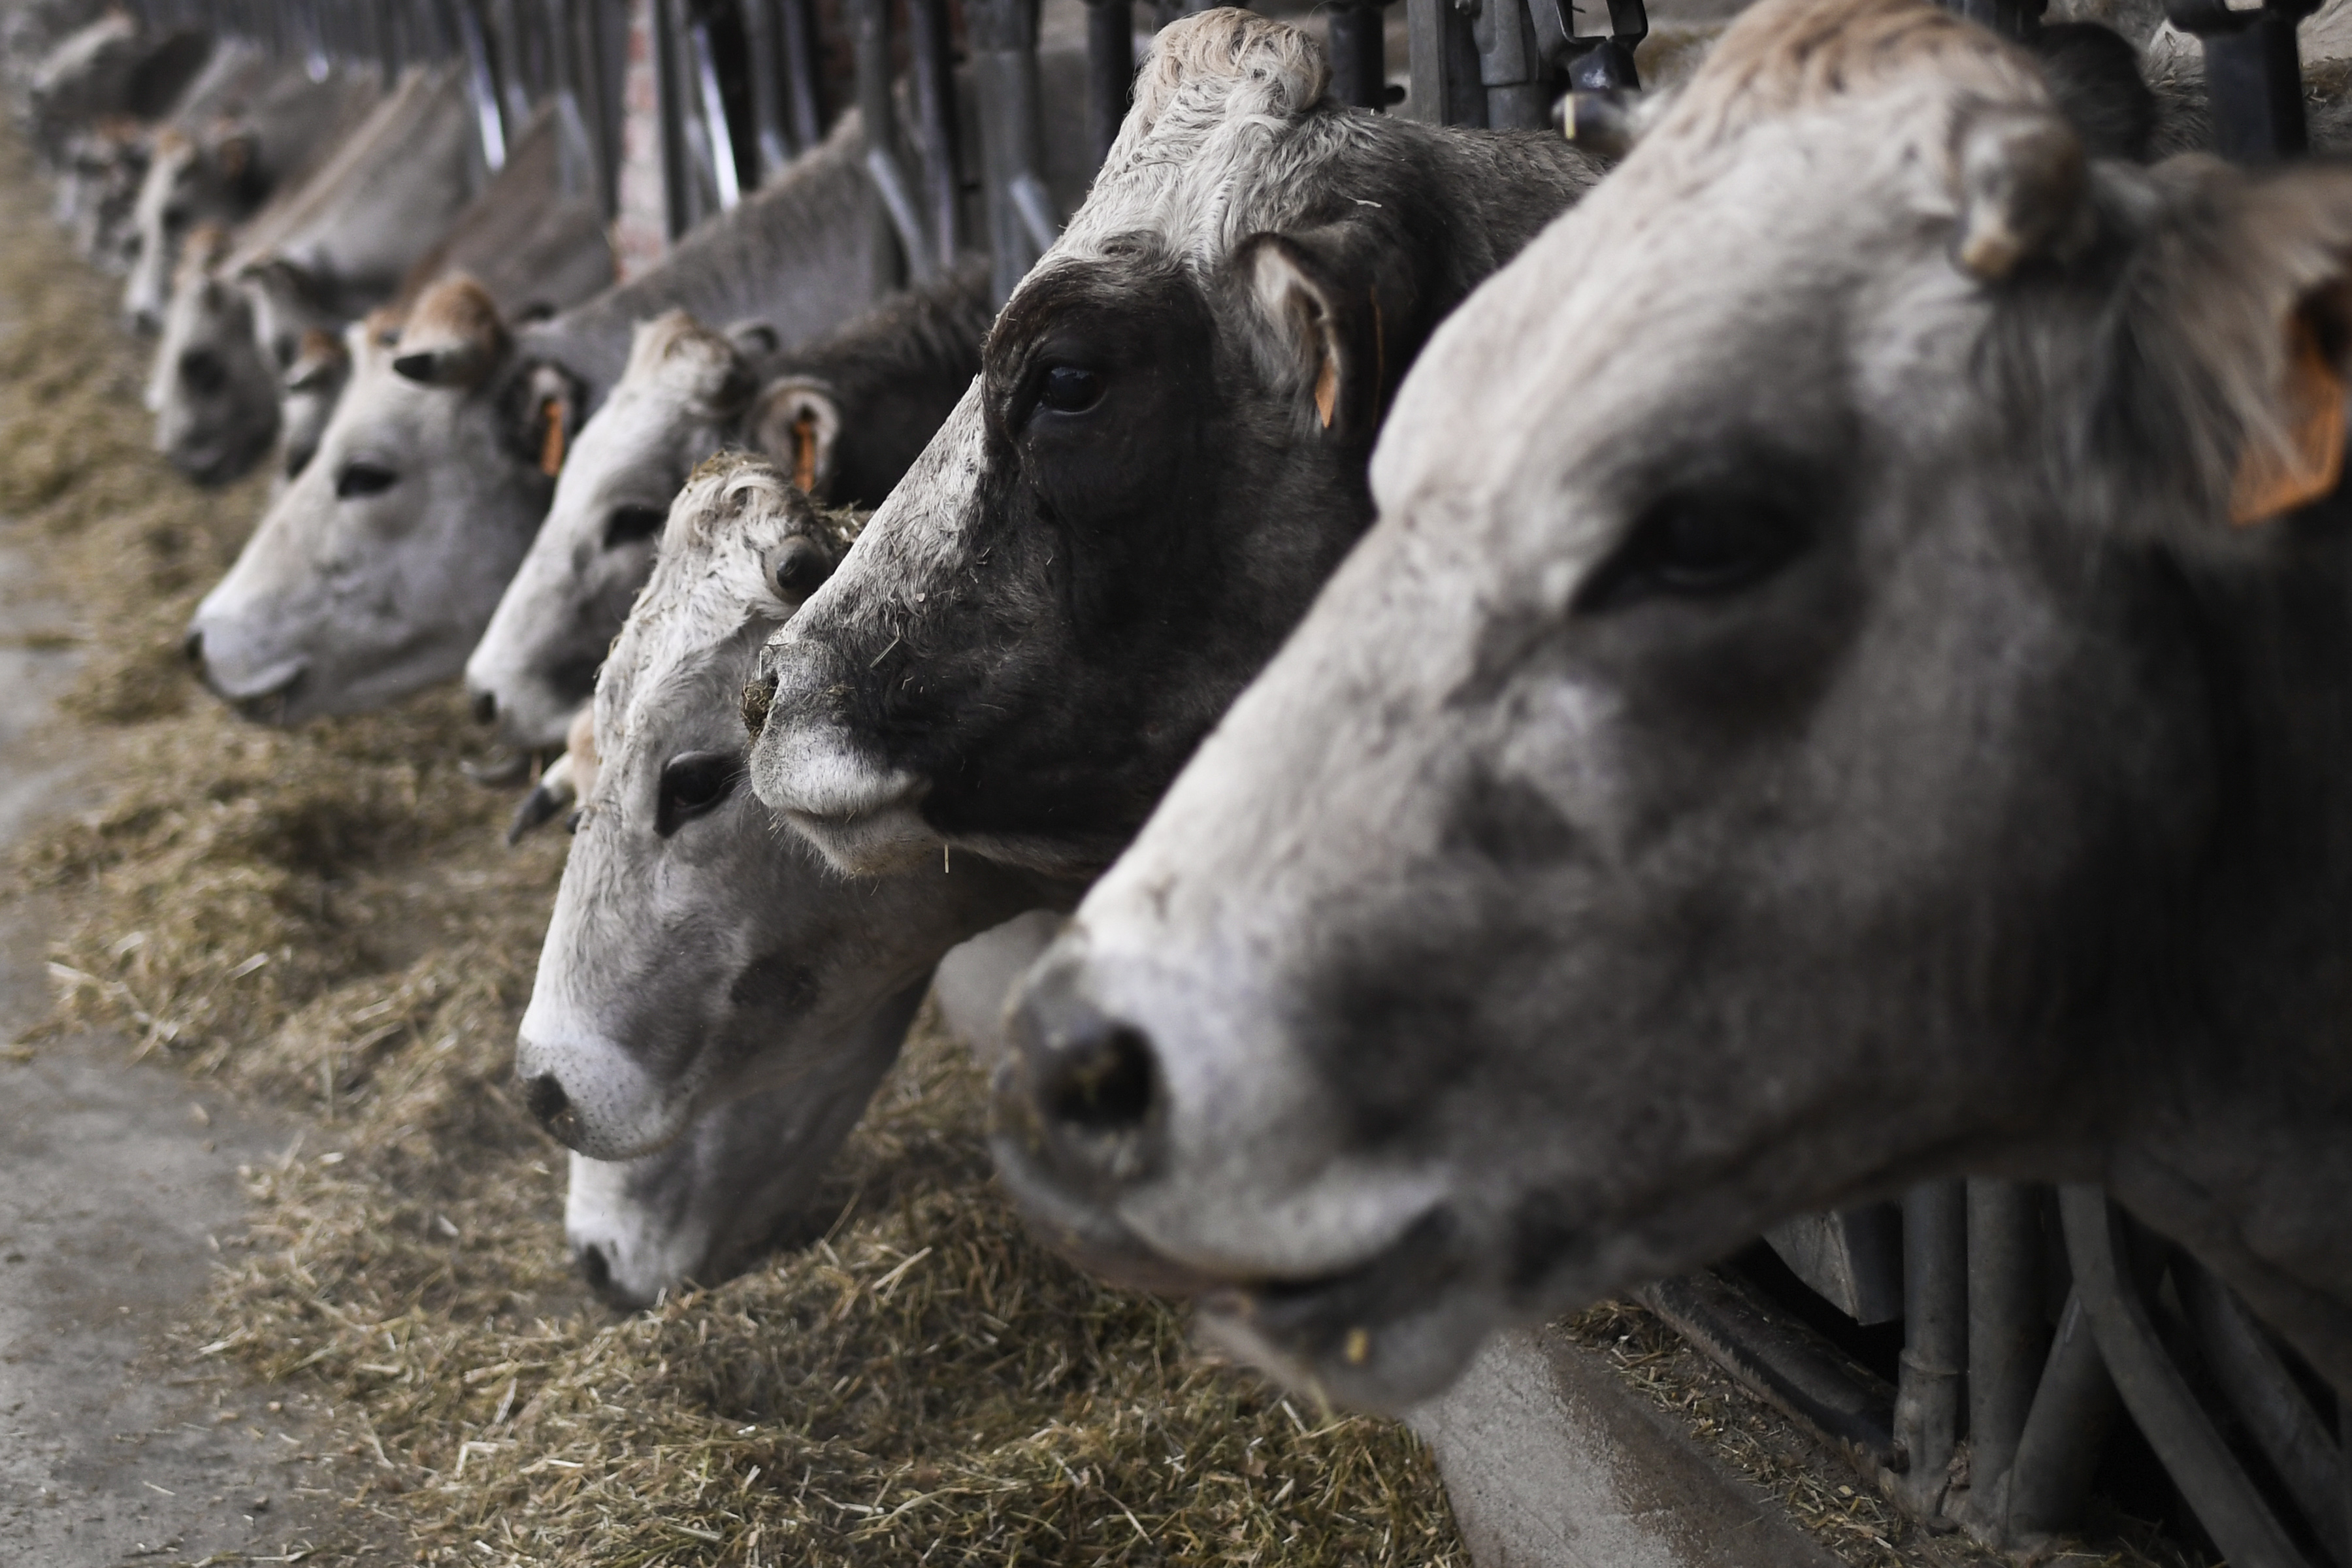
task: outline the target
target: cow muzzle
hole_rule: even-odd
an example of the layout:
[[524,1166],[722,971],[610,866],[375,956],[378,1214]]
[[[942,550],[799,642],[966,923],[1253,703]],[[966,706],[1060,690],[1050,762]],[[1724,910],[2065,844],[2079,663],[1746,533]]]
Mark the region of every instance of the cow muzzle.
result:
[[844,708],[851,688],[830,652],[813,644],[771,643],[761,657],[759,675],[744,703],[747,727],[756,721],[748,772],[755,795],[813,843],[838,869],[852,875],[874,875],[909,868],[937,857],[940,839],[919,815],[929,781],[883,761],[850,729]]

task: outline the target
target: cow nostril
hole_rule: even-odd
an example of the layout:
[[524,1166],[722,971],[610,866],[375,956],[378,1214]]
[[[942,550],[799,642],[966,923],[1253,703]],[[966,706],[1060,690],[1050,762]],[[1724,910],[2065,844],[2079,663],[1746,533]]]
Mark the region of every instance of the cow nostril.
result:
[[1061,1124],[1092,1133],[1115,1133],[1140,1128],[1149,1115],[1155,1095],[1153,1057],[1149,1038],[1139,1029],[1124,1024],[1113,1026],[1095,1038],[1068,1047],[1058,1054],[1044,1085],[1041,1099],[1045,1113]]
[[559,1079],[551,1073],[530,1078],[525,1084],[525,1101],[528,1110],[541,1123],[552,1129],[556,1121],[570,1110],[570,1101]]
[[601,1298],[610,1289],[612,1281],[611,1268],[602,1246],[590,1244],[581,1247],[578,1257],[578,1264],[583,1279],[590,1289]]
[[770,675],[754,680],[743,688],[740,696],[740,716],[749,738],[755,742],[761,736],[778,685],[777,678]]
[[485,689],[474,693],[471,702],[471,710],[474,721],[479,725],[488,726],[495,723],[497,719],[497,701],[494,692]]
[[187,634],[183,646],[183,652],[186,661],[192,666],[201,669],[204,660],[204,637],[201,629],[192,628]]

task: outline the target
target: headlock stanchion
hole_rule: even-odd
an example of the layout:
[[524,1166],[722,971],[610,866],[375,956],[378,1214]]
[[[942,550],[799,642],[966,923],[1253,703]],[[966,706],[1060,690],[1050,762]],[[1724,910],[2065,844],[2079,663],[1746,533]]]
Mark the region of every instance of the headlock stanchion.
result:
[[962,245],[962,225],[960,141],[953,78],[953,46],[947,0],[907,0],[909,31],[909,76],[921,161],[924,210],[934,252],[941,269],[952,268]]
[[1098,168],[1117,136],[1130,104],[1134,68],[1134,0],[1087,0],[1087,129],[1090,163]]
[[877,237],[877,247],[887,248],[894,236],[898,253],[892,265],[877,270],[882,278],[905,277],[919,284],[929,282],[936,272],[935,258],[898,137],[893,87],[889,0],[848,0],[844,13],[850,30],[856,80],[856,100],[866,147],[865,164],[889,229]]
[[982,180],[988,216],[992,298],[1003,301],[1058,235],[1059,222],[1042,174],[1042,139],[1037,58],[1037,0],[966,0],[965,14],[982,147]]
[[1331,94],[1341,102],[1359,108],[1381,110],[1389,103],[1383,8],[1391,0],[1333,0],[1327,11]]
[[2213,122],[2215,152],[2236,162],[2263,163],[2296,155],[2308,151],[2296,26],[2317,9],[2321,0],[2268,0],[2255,8],[2235,9],[2224,0],[2165,0],[2168,17],[2174,26],[2200,39],[2204,58],[2206,88]]

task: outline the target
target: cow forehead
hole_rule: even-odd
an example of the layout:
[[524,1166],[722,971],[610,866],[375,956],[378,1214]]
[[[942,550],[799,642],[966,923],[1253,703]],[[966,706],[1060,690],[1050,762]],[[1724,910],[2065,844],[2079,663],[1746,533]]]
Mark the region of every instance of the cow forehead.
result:
[[[1917,221],[1936,192],[1899,158],[1871,152],[1869,136],[1855,137],[1856,177],[1832,182],[1852,200],[1809,200],[1821,180],[1820,142],[1794,134],[1756,136],[1704,183],[1662,182],[1651,192],[1602,188],[1470,299],[1437,333],[1401,390],[1373,460],[1373,495],[1384,515],[1428,507],[1540,518],[1549,549],[1562,545],[1561,520],[1538,503],[1592,488],[1662,447],[1753,433],[1802,443],[1806,420],[1852,402],[1857,362],[1883,296],[1900,296],[1907,331],[1926,333],[1945,318],[1932,296],[1964,301],[1965,290],[1942,258],[1940,234]],[[1915,290],[1890,287],[1889,273],[1917,281]]]

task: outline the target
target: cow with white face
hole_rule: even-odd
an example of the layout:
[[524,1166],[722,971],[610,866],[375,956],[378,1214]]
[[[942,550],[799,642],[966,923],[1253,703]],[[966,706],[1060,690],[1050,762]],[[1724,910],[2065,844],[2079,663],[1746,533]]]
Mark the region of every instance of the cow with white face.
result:
[[596,686],[593,768],[520,1036],[517,1064],[531,1108],[576,1151],[566,1229],[589,1279],[613,1299],[638,1303],[688,1278],[715,1282],[807,1191],[858,1117],[898,1046],[938,953],[970,921],[989,925],[1036,901],[1024,879],[971,861],[869,882],[842,878],[773,821],[741,784],[746,738],[742,704],[759,647],[835,566],[849,542],[843,514],[821,514],[774,465],[743,453],[706,462],[669,509],[654,572]]
[[1444,313],[1596,180],[1601,165],[1555,136],[1439,128],[1349,110],[1329,99],[1320,49],[1297,29],[1222,8],[1173,24],[1160,34],[1122,131],[1085,205],[1006,304],[990,335],[982,375],[835,576],[762,656],[775,700],[752,759],[753,787],[845,869],[863,873],[937,858],[945,845],[1082,884],[1122,847],[1204,732],[1276,647],[1371,516],[1365,464],[1397,382]]
[[810,494],[869,508],[882,499],[913,462],[978,369],[981,342],[992,317],[985,266],[971,265],[940,284],[887,300],[831,339],[802,351],[779,351],[764,324],[719,333],[675,310],[637,327],[627,370],[569,451],[548,517],[466,668],[477,710],[509,744],[535,748],[561,742],[570,718],[593,692],[595,674],[647,575],[665,514],[690,469],[721,447],[751,447],[776,458]]
[[392,342],[364,331],[352,334],[351,381],[307,466],[277,498],[227,576],[200,604],[190,627],[187,651],[208,686],[247,716],[278,724],[373,709],[457,674],[527,546],[547,503],[562,429],[576,416],[570,387],[520,363],[488,298],[468,279],[454,279],[425,293]]
[[2341,483],[2352,351],[2352,174],[2318,164],[2254,174],[2195,157],[2150,169],[2090,162],[2027,56],[1918,0],[1769,0],[1747,13],[1615,175],[1441,328],[1400,395],[1373,469],[1381,519],[1026,984],[999,1095],[1001,1162],[1032,1210],[1081,1255],[1196,1292],[1254,1353],[1355,1402],[1396,1408],[1439,1389],[1492,1329],[1707,1262],[1778,1219],[1949,1173],[2096,1182],[2219,1270],[2339,1389],[2352,1389],[2352,907],[2351,504]]

